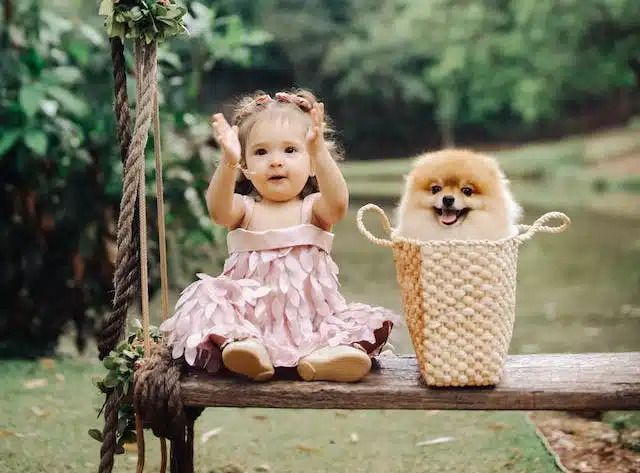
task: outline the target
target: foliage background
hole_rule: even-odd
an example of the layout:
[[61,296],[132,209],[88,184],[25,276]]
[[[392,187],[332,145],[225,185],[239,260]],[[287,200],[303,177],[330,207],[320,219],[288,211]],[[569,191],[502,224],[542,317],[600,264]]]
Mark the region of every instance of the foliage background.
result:
[[[0,166],[2,219],[0,237],[2,293],[6,295],[0,311],[0,356],[35,356],[52,352],[60,336],[72,323],[81,350],[94,329],[97,318],[110,307],[115,249],[115,227],[121,190],[122,166],[120,162],[112,104],[111,60],[108,43],[95,11],[88,22],[66,17],[59,9],[36,0],[16,3],[4,2],[0,57],[0,115],[3,126],[0,141]],[[216,161],[206,114],[200,114],[197,106],[202,77],[220,61],[247,65],[251,46],[263,43],[266,34],[247,30],[235,15],[218,16],[213,8],[191,1],[188,22],[191,35],[164,43],[159,52],[165,191],[172,285],[184,284],[183,274],[193,274],[200,261],[217,257],[216,245],[224,235],[207,217],[202,195]],[[155,202],[151,196],[148,205],[151,293],[158,287]],[[150,139],[147,160],[148,195],[155,196],[152,147]],[[135,97],[135,78],[129,73],[130,98]],[[129,47],[126,58],[131,72],[132,55]]]

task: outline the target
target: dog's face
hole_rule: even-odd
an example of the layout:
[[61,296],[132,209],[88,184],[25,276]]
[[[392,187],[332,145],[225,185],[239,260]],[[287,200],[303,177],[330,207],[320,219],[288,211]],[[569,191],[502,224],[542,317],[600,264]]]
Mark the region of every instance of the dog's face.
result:
[[466,220],[473,217],[474,213],[499,211],[505,207],[504,179],[497,163],[494,159],[484,155],[462,150],[445,150],[425,155],[417,161],[408,177],[412,206],[427,210],[441,227],[453,227],[463,225]]

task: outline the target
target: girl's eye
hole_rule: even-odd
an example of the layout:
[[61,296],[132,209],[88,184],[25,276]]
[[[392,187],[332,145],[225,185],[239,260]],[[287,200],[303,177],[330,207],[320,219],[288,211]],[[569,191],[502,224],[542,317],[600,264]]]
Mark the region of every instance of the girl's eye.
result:
[[442,189],[441,187],[437,185],[433,185],[431,188],[432,195],[433,194],[435,194],[439,193]]
[[298,150],[296,148],[292,146],[289,146],[285,149],[285,153],[294,153]]
[[263,148],[258,148],[260,149],[256,149],[254,153],[256,155],[263,155],[267,154],[267,150]]
[[461,190],[464,195],[467,196],[471,196],[473,193],[473,189],[470,187],[463,187]]

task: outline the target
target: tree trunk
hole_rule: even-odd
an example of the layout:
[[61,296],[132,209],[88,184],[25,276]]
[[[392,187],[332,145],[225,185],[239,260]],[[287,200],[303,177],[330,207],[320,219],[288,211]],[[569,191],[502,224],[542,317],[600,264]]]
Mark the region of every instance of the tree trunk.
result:
[[445,119],[443,120],[439,120],[440,135],[441,137],[443,147],[451,147],[455,146],[454,125],[452,120]]
[[5,0],[4,2],[5,6],[4,8],[5,12],[4,13],[5,27],[9,25],[8,24],[12,16],[13,10],[13,5],[12,0]]
[[453,147],[455,144],[455,127],[458,111],[458,106],[459,98],[456,90],[452,85],[448,84],[439,91],[438,98],[438,106],[436,115],[443,147]]
[[4,29],[3,27],[4,32],[0,38],[0,43],[4,49],[9,46],[9,26],[13,13],[13,4],[12,0],[4,0]]

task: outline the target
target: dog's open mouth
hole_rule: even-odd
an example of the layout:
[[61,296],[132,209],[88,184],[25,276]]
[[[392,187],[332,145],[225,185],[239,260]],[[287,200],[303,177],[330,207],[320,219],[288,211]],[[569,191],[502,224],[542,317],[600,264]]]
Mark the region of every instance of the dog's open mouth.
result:
[[435,212],[439,217],[439,221],[444,225],[452,225],[456,223],[462,219],[468,214],[470,210],[469,208],[457,209],[445,209],[434,207]]

